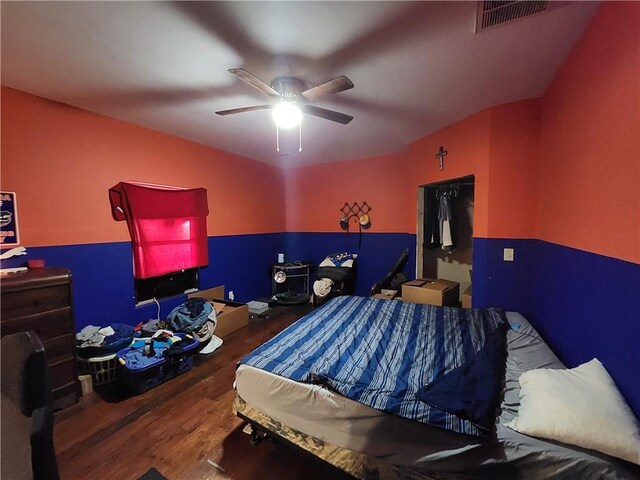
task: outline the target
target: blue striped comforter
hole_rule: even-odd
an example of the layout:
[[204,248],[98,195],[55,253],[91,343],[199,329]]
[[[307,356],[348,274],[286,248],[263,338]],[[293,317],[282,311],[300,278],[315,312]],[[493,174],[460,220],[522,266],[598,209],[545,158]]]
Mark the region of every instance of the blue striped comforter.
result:
[[430,405],[419,399],[418,392],[425,386],[457,369],[475,357],[485,344],[487,339],[507,323],[503,311],[495,309],[482,310],[449,308],[370,298],[344,296],[333,299],[323,307],[304,317],[242,359],[239,363],[253,366],[296,381],[323,384],[349,398],[379,410],[462,433],[477,435],[484,433],[471,421]]

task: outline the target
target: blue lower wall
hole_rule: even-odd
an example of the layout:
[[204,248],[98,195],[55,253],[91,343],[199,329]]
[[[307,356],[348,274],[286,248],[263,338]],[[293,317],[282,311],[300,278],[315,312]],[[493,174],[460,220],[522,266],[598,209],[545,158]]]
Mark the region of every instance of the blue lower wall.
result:
[[[327,233],[277,233],[208,237],[209,265],[200,270],[200,288],[204,289],[223,284],[227,292],[233,290],[237,301],[245,302],[257,298],[271,295],[271,265],[276,262],[278,253],[285,253],[286,260],[308,260],[317,263],[330,253],[346,251],[360,253],[356,294],[367,295],[373,283],[382,280],[405,247],[410,249],[410,258],[406,273],[411,277],[415,269],[415,235],[363,233],[360,247],[357,234]],[[2,264],[7,267],[20,265],[33,258],[44,258],[47,265],[69,268],[73,276],[74,311],[77,331],[90,324],[102,325],[117,322],[135,325],[141,321],[156,317],[156,304],[135,307],[131,246],[130,242],[105,243],[40,247],[29,247],[27,255]],[[165,316],[176,306],[184,301],[184,295],[161,300],[161,316]]]
[[542,241],[536,241],[536,278],[532,321],[560,358],[570,368],[597,357],[606,367],[635,413],[640,417],[640,384],[637,371],[640,364],[640,265]]
[[[28,255],[13,260],[22,263],[31,258],[43,258],[48,266],[62,266],[72,271],[75,321],[78,330],[89,324],[102,325],[117,322],[135,325],[141,321],[156,317],[157,309],[156,304],[135,307],[131,246],[130,242],[107,243],[43,247],[28,247]],[[202,289],[224,284],[227,292],[233,289],[237,301],[247,301],[271,293],[270,267],[285,244],[284,233],[270,234],[242,235],[208,237],[209,265],[200,270],[200,285]],[[161,314],[164,318],[173,308],[184,301],[184,295],[161,300]]]
[[[489,239],[476,237],[473,241],[473,306],[478,308],[493,306],[522,313],[529,318],[533,314],[531,310],[537,251],[535,240],[521,239]],[[503,262],[503,248],[513,248],[515,252],[513,262]]]
[[[473,277],[473,303],[475,307],[495,306],[522,312],[537,329],[564,363],[571,368],[596,357],[603,363],[636,414],[640,416],[640,384],[637,380],[637,369],[640,363],[640,265],[539,240],[474,238]],[[515,248],[514,262],[503,262],[503,248]]]
[[[473,302],[475,307],[495,306],[521,312],[527,316],[567,366],[572,367],[596,357],[600,359],[614,378],[636,414],[640,413],[640,384],[637,380],[637,368],[640,363],[640,265],[537,240],[474,238],[473,269]],[[234,290],[237,300],[246,301],[271,294],[271,267],[280,252],[284,252],[287,260],[308,260],[317,263],[330,253],[346,251],[359,253],[356,295],[368,295],[372,284],[383,279],[404,248],[409,247],[410,257],[406,272],[410,278],[414,273],[416,236],[412,234],[363,232],[361,239],[357,233],[284,233],[209,237],[210,265],[200,270],[201,289],[224,284],[227,291]],[[155,304],[135,308],[130,242],[28,248],[28,257],[13,259],[14,265],[30,258],[44,258],[49,266],[64,266],[73,272],[74,309],[77,330],[88,324],[105,324],[116,322],[134,324],[156,316]],[[162,317],[184,300],[183,296],[161,300]],[[502,255],[505,247],[515,248],[515,262],[503,262]]]

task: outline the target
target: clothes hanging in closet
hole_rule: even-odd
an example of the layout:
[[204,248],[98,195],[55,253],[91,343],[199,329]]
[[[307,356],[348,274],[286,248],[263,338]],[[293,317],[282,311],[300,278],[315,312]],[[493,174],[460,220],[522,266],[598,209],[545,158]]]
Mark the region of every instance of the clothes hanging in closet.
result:
[[439,208],[438,213],[441,247],[444,250],[452,250],[454,247],[454,243],[453,239],[455,234],[455,231],[453,227],[454,219],[452,204],[452,199],[448,192],[443,192],[439,199]]
[[453,204],[453,200],[457,195],[457,190],[453,188],[435,190],[427,192],[426,201],[425,230],[426,248],[431,249],[440,248],[444,250],[451,251],[456,247],[457,234],[456,227],[456,221]]
[[424,229],[425,247],[431,249],[440,248],[441,243],[440,236],[438,215],[439,209],[439,201],[436,195],[436,191],[433,189],[427,189],[425,193],[426,198],[425,205]]

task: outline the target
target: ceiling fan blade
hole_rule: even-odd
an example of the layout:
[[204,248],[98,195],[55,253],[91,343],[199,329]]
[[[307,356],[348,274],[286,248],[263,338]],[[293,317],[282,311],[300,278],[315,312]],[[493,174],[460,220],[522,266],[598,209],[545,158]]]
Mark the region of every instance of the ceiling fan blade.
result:
[[228,71],[243,81],[247,83],[257,89],[268,95],[276,97],[280,97],[280,95],[277,91],[267,84],[246,70],[242,69],[229,69]]
[[214,112],[218,115],[223,115],[221,116],[227,115],[246,112],[259,110],[268,109],[272,108],[272,105],[261,105],[257,106],[254,106],[238,108],[220,111]]
[[308,114],[315,116],[346,125],[352,120],[353,120],[353,116],[315,106],[309,105],[303,106],[303,111]]
[[350,79],[345,76],[341,76],[331,80],[302,92],[302,94],[308,101],[312,101],[323,96],[347,90],[353,88],[354,86]]

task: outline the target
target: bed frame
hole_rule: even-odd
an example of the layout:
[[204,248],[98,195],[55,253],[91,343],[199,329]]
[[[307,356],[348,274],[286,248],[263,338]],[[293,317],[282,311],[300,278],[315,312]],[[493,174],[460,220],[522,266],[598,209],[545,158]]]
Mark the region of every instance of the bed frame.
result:
[[329,443],[305,433],[295,430],[276,420],[245,402],[237,393],[233,403],[233,413],[251,425],[251,443],[257,445],[266,439],[271,438],[277,439],[299,450],[312,455],[361,480],[375,479],[384,480],[437,480],[432,477],[397,466],[388,464],[377,458],[366,455]]

